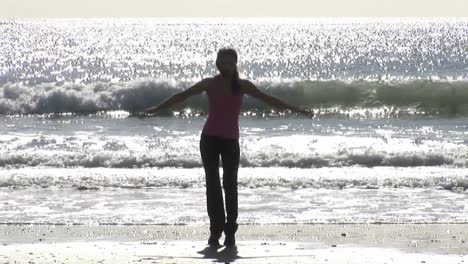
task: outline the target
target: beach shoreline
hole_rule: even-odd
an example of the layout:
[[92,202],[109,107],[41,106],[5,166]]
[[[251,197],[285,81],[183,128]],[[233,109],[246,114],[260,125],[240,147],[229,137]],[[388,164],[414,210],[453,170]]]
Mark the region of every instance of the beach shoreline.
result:
[[[445,260],[439,263],[468,263],[468,224],[296,224],[278,224],[274,225],[240,225],[237,235],[238,247],[236,253],[241,256],[230,261],[242,262],[250,258],[250,263],[281,263],[285,258],[296,263],[307,263],[312,256],[330,259],[339,252],[344,261],[346,254],[363,254],[354,257],[362,261],[357,263],[376,263],[372,261],[395,257],[426,256],[433,260],[439,257]],[[147,261],[160,259],[154,263],[166,263],[164,259],[171,259],[172,263],[192,263],[200,258],[200,250],[204,249],[208,235],[208,226],[201,225],[40,225],[4,224],[0,226],[0,261],[23,260],[34,258],[46,261],[67,259],[75,260],[79,263],[91,263],[99,257],[104,264],[116,260],[114,256],[121,255],[116,263],[127,263],[134,260]],[[354,263],[354,262],[341,262],[337,258],[334,263]],[[79,252],[87,251],[86,258]],[[251,260],[256,254],[261,257]]]
[[[240,225],[236,236],[238,241],[260,240],[269,241],[280,241],[313,242],[321,244],[325,247],[342,244],[366,247],[385,247],[396,248],[409,252],[429,252],[441,254],[468,254],[468,224],[410,224],[403,224],[270,224]],[[14,224],[0,224],[0,243],[7,244],[49,243],[87,241],[122,241],[126,242],[149,241],[206,240],[209,235],[208,225],[85,225]]]

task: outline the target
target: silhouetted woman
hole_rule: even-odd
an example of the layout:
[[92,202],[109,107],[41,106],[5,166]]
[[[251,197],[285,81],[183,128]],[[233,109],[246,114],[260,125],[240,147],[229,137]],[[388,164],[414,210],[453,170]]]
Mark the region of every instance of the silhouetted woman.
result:
[[[192,96],[206,92],[208,96],[208,117],[201,134],[200,145],[201,156],[205,172],[207,208],[210,221],[210,236],[208,242],[209,246],[219,246],[219,240],[224,230],[225,236],[224,246],[235,246],[235,232],[237,231],[238,203],[237,178],[240,154],[239,143],[239,130],[238,121],[244,94],[257,98],[273,106],[284,109],[288,109],[311,116],[314,112],[299,109],[263,92],[248,80],[240,79],[237,69],[237,52],[232,49],[220,49],[217,55],[216,65],[221,75],[204,79],[185,90],[174,95],[158,105],[145,110],[146,113],[153,113],[181,102]],[[225,214],[222,191],[220,183],[219,170],[219,159],[221,155],[223,170],[223,186],[225,194],[226,216]]]

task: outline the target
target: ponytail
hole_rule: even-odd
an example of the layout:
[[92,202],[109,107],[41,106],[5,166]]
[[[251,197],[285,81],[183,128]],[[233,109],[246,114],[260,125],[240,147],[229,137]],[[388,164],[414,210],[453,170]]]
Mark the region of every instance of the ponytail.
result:
[[232,91],[233,93],[237,93],[240,92],[240,82],[239,73],[236,68],[236,70],[234,74],[233,74],[231,86],[232,87]]

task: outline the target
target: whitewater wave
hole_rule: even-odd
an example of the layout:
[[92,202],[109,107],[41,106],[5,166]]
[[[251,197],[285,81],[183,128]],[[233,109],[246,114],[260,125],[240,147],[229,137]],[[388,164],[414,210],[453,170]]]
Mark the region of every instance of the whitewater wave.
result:
[[[176,153],[160,155],[156,155],[136,153],[119,153],[102,151],[104,152],[82,153],[64,153],[58,152],[50,154],[42,153],[3,153],[0,157],[0,168],[48,167],[51,168],[201,168],[202,164],[200,159],[196,154],[181,155]],[[386,166],[401,167],[436,166],[443,166],[464,167],[468,166],[468,162],[462,156],[459,160],[453,157],[447,157],[443,154],[429,153],[409,153],[387,154],[375,152],[377,153],[350,154],[334,155],[318,155],[312,154],[309,156],[303,154],[299,155],[295,153],[284,153],[272,155],[260,155],[250,158],[242,155],[240,161],[240,166],[253,168],[262,167],[315,168],[328,167],[346,167],[353,166],[376,167]]]
[[[317,115],[338,114],[347,115],[369,115],[388,116],[429,114],[434,115],[464,115],[468,114],[468,82],[464,81],[446,82],[422,80],[415,81],[391,82],[356,81],[351,82],[333,81],[262,82],[257,83],[260,89],[279,97],[293,104],[308,108],[315,109]],[[5,115],[28,114],[68,113],[79,114],[93,114],[103,111],[124,110],[131,113],[143,111],[147,107],[160,103],[169,96],[190,86],[190,83],[180,83],[160,82],[151,80],[123,83],[100,83],[90,84],[52,83],[29,86],[17,83],[8,83],[0,87],[0,114]],[[190,99],[178,106],[175,110],[192,109],[191,113],[205,113],[207,109],[207,101],[205,96],[198,96]],[[276,114],[272,108],[254,99],[246,97],[244,101],[244,112]]]
[[[368,189],[391,188],[432,188],[462,193],[468,191],[468,175],[463,169],[426,167],[408,168],[383,167],[378,169],[353,167],[354,168],[345,168],[294,169],[282,167],[276,168],[260,168],[240,169],[238,183],[241,188],[283,188],[300,189],[304,188],[325,189],[340,189],[359,188]],[[16,170],[4,171],[0,172],[0,187],[13,188],[74,188],[80,190],[98,190],[102,188],[128,188],[132,189],[168,187],[173,188],[203,188],[205,183],[203,169],[99,169],[46,169],[27,168]]]
[[[364,137],[357,135],[352,136],[322,135],[289,135],[284,132],[280,136],[263,132],[249,135],[248,130],[242,130],[240,161],[242,167],[260,168],[273,167],[308,168],[335,167],[350,167],[354,166],[373,167],[391,166],[396,167],[439,166],[468,167],[468,150],[462,134],[458,134],[461,138],[448,138],[442,141],[425,138],[430,136],[429,132],[414,131],[416,136],[405,135],[410,138],[402,138],[398,135],[389,135],[381,131],[371,137],[363,130]],[[66,168],[198,168],[202,167],[199,151],[199,131],[182,135],[178,134],[177,129],[170,132],[151,129],[145,132],[146,123],[138,122],[143,128],[137,127],[135,131],[128,131],[129,135],[102,135],[101,132],[69,135],[15,134],[0,137],[0,169],[35,167]],[[116,128],[121,132],[123,127],[136,125],[123,123]],[[446,135],[438,132],[430,132],[440,136]],[[451,131],[450,135],[455,136],[456,131]],[[172,123],[172,129],[178,128]],[[193,124],[196,128],[202,124]]]

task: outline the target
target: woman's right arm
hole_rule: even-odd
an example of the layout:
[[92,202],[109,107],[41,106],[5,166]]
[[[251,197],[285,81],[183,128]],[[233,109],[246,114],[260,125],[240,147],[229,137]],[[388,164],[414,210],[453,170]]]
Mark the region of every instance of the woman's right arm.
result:
[[242,87],[245,93],[266,103],[272,106],[283,109],[289,109],[293,111],[313,117],[314,114],[313,111],[308,110],[299,108],[289,104],[273,96],[266,93],[265,93],[259,89],[252,83],[250,81],[244,80],[242,84]]
[[195,84],[189,88],[170,97],[161,103],[155,106],[146,109],[144,113],[150,114],[155,113],[163,109],[168,108],[176,104],[180,103],[184,101],[191,96],[199,94],[208,89],[209,85],[210,78],[207,78]]

